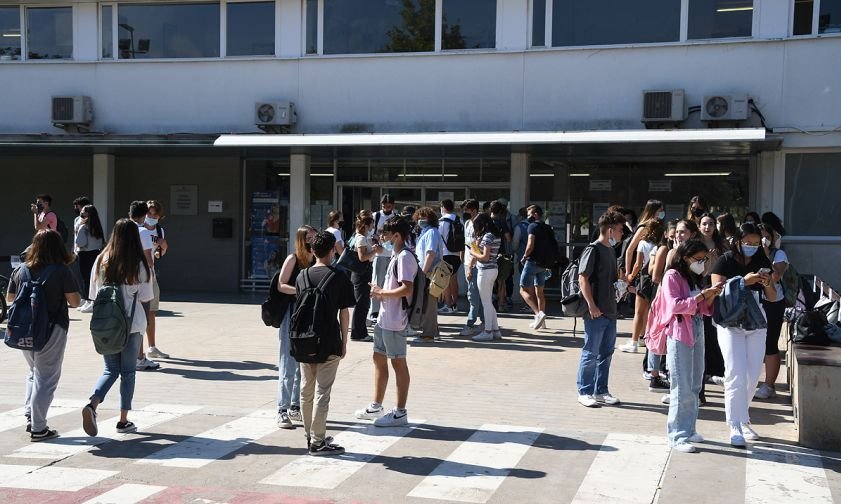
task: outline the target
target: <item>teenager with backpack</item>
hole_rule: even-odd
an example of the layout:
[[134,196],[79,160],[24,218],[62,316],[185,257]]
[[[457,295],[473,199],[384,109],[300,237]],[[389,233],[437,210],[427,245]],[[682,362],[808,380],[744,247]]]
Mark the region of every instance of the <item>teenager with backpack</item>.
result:
[[77,255],[81,276],[82,294],[85,302],[79,310],[83,313],[91,313],[93,306],[93,301],[88,295],[90,288],[89,281],[94,263],[104,244],[104,232],[99,218],[97,209],[92,205],[88,204],[82,208],[74,230],[74,250]]
[[[365,408],[355,412],[356,418],[374,420],[374,426],[385,427],[405,425],[409,422],[406,407],[410,381],[410,375],[406,359],[407,353],[406,331],[409,327],[409,315],[406,308],[413,300],[414,285],[419,268],[416,256],[405,246],[411,231],[408,222],[400,217],[393,217],[386,222],[383,231],[383,246],[393,254],[382,289],[371,283],[371,296],[379,299],[381,303],[378,321],[374,329],[373,349],[374,377],[374,400]],[[386,415],[382,405],[389,379],[388,364],[389,359],[396,375],[397,400],[395,408]]]
[[[381,209],[373,213],[374,225],[374,232],[377,237],[380,234],[386,221],[394,215],[395,202],[394,197],[388,194],[384,194],[381,199]],[[373,260],[372,280],[377,286],[382,287],[389,262],[391,258],[391,254],[382,249]],[[368,311],[367,318],[369,325],[375,324],[378,316],[379,308],[379,301],[371,297],[370,307]]]
[[[130,204],[129,213],[129,218],[137,225],[142,249],[143,253],[152,276],[154,276],[154,244],[151,231],[146,227],[145,223],[148,212],[148,205],[145,201],[135,200]],[[159,368],[160,364],[152,360],[147,358],[143,350],[143,343],[141,339],[141,344],[138,350],[136,366],[137,370],[154,370]],[[142,307],[147,316],[152,308],[152,300],[143,303]]]
[[[444,247],[438,227],[438,216],[431,207],[423,207],[415,211],[414,218],[420,232],[416,245],[416,253],[423,273],[428,275],[439,262],[443,260],[443,253]],[[428,301],[428,308],[424,314],[421,334],[413,339],[413,343],[430,342],[440,337],[437,315],[437,298],[430,293]]]
[[122,313],[126,315],[128,324],[127,329],[129,334],[126,344],[119,353],[103,355],[105,368],[95,385],[88,405],[82,409],[83,430],[90,436],[97,436],[96,410],[119,377],[120,381],[120,417],[115,429],[120,433],[136,432],[137,428],[128,418],[128,413],[131,409],[135,389],[136,357],[140,349],[147,322],[147,318],[141,304],[150,302],[154,296],[151,281],[153,272],[147,261],[141,243],[140,232],[136,223],[128,219],[120,219],[114,226],[108,242],[94,265],[90,281],[90,297],[98,300],[94,303],[93,318],[96,319],[101,306],[107,306],[96,296],[100,290],[108,286],[118,286],[122,299]]
[[[68,305],[75,308],[80,305],[81,299],[76,282],[68,266],[73,260],[73,256],[67,252],[60,235],[53,230],[41,230],[36,233],[28,250],[24,263],[11,274],[6,299],[10,304],[6,341],[7,345],[17,340],[16,331],[20,334],[22,344],[28,343],[28,347],[19,345],[29,368],[26,384],[25,413],[28,419],[26,431],[30,433],[30,440],[35,442],[58,437],[58,432],[48,428],[46,417],[60,378],[69,325]],[[34,311],[31,298],[34,294],[38,301]]]
[[465,245],[464,225],[454,211],[454,202],[448,198],[441,202],[440,210],[439,229],[444,245],[443,258],[452,268],[452,276],[448,287],[443,296],[443,307],[438,310],[438,314],[453,314],[458,312],[457,304],[459,295],[458,272],[462,263],[461,252]]
[[548,271],[559,258],[559,252],[553,229],[543,222],[543,209],[537,205],[530,205],[527,210],[527,217],[526,246],[521,259],[522,271],[520,277],[520,294],[533,313],[535,319],[529,324],[530,328],[539,329],[545,326],[546,315],[545,311],[546,303],[544,288]]
[[58,231],[58,219],[56,214],[51,210],[52,197],[48,194],[38,194],[35,203],[31,204],[31,210],[33,214],[33,226],[36,232],[44,230],[53,230]]
[[326,425],[331,392],[340,360],[346,355],[350,316],[348,310],[355,302],[352,284],[344,273],[331,267],[336,242],[334,234],[322,230],[314,236],[312,246],[317,262],[299,274],[296,284],[296,303],[291,327],[290,350],[301,366],[301,405],[308,446],[308,453],[313,456],[338,455],[345,453],[343,447],[327,442]]
[[300,405],[301,372],[299,364],[291,354],[290,326],[296,294],[296,283],[301,271],[312,266],[315,260],[311,244],[315,236],[316,232],[311,226],[305,225],[296,230],[295,247],[294,253],[287,256],[280,270],[277,274],[276,289],[282,296],[282,301],[281,305],[282,317],[279,329],[278,394],[277,401],[278,410],[277,419],[278,428],[291,429],[295,427],[293,422],[303,422]]

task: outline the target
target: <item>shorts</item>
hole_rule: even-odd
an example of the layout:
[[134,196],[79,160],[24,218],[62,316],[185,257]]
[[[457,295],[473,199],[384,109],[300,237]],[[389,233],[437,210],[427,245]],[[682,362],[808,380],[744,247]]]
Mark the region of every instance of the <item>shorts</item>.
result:
[[149,312],[157,312],[159,308],[160,300],[160,291],[157,279],[157,275],[153,275],[152,280],[153,298],[149,304]]
[[524,288],[535,287],[544,287],[546,280],[546,269],[538,265],[534,261],[528,260],[523,264],[520,280],[520,286]]
[[454,277],[457,273],[462,263],[458,255],[444,255],[443,260],[452,267],[452,274]]
[[374,326],[373,343],[373,349],[375,353],[383,354],[391,359],[402,358],[406,358],[407,352],[407,344],[406,331],[394,331],[383,329],[378,325]]

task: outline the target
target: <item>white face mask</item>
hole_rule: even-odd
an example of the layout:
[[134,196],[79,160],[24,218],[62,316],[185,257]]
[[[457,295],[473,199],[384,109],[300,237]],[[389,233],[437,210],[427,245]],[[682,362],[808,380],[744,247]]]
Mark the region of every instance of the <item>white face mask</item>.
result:
[[703,261],[696,261],[698,262],[694,262],[689,265],[690,270],[697,275],[702,275],[705,269],[705,262]]
[[771,244],[771,240],[769,238],[765,237],[763,237],[762,240],[762,245],[767,248],[768,246],[769,248]]

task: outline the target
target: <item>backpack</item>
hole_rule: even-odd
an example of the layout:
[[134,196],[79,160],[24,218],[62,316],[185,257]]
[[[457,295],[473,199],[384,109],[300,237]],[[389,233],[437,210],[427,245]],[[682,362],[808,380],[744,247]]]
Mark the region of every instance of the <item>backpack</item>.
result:
[[790,331],[792,342],[796,343],[815,345],[830,345],[831,343],[826,331],[828,324],[826,315],[823,311],[817,310],[802,312],[793,322]]
[[[327,356],[323,354],[324,349],[321,344],[322,337],[329,337],[332,330],[331,318],[335,318],[335,314],[328,313],[327,293],[325,288],[337,272],[331,267],[329,273],[315,286],[310,282],[309,268],[303,271],[303,283],[304,289],[297,297],[290,327],[290,355],[301,363],[316,363],[325,362]],[[335,333],[332,337],[339,337]]]
[[[405,250],[414,258],[417,265],[417,271],[413,283],[412,301],[410,303],[404,296],[401,299],[403,309],[407,311],[408,315],[409,327],[416,330],[421,330],[423,321],[423,316],[426,313],[429,295],[429,283],[419,264],[417,257],[412,251],[407,248]],[[397,278],[397,271],[398,261],[395,260],[392,274]]]
[[561,256],[557,241],[551,227],[543,222],[539,223],[540,236],[535,235],[535,240],[545,240],[546,244],[542,245],[540,249],[543,254],[535,254],[538,249],[536,242],[531,257],[538,266],[548,269],[553,269],[561,260]]
[[[279,329],[283,319],[290,306],[293,296],[282,293],[278,291],[278,286],[280,279],[280,271],[278,271],[271,280],[269,294],[262,304],[261,309],[261,317],[264,324]],[[296,259],[295,265],[290,278],[296,278],[299,270]]]
[[449,223],[450,223],[450,230],[446,240],[445,239],[445,244],[448,251],[457,253],[465,249],[465,232],[464,225],[458,217],[453,218],[455,219],[441,219]]
[[781,279],[783,289],[785,306],[789,308],[794,307],[797,303],[801,288],[801,278],[796,268],[789,262],[788,266]]
[[[561,297],[562,311],[564,316],[581,317],[590,311],[585,298],[581,293],[579,281],[579,273],[580,257],[570,263],[564,271],[561,280]],[[597,246],[590,244],[584,249],[591,248],[594,255],[595,265],[594,275],[598,270],[598,266],[600,261],[600,252]],[[591,282],[593,286],[593,297],[596,298],[595,285]]]
[[106,284],[98,290],[93,307],[90,329],[95,349],[100,355],[109,355],[118,354],[127,346],[136,309],[137,301],[137,293],[135,293],[130,317],[126,313],[122,289],[119,284]]
[[525,251],[528,241],[528,231],[529,222],[525,220],[521,220],[516,226],[516,228],[520,229],[520,240],[517,246],[516,252],[519,254]]
[[56,226],[56,230],[61,236],[64,243],[68,242],[69,233],[68,229],[66,225],[58,216],[54,211],[50,211],[47,215],[50,213],[56,215],[57,224]]
[[14,300],[8,311],[8,322],[4,341],[7,346],[17,349],[36,352],[41,351],[50,339],[54,324],[49,319],[46,295],[44,287],[51,274],[60,269],[60,265],[51,265],[46,267],[36,279],[32,278],[30,270],[26,265],[22,265],[20,269],[17,292]]

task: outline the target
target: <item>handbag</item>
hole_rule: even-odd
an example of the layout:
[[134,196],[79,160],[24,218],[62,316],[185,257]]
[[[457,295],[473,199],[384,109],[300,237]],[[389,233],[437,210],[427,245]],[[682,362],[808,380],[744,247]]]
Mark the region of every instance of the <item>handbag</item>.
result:
[[358,254],[355,245],[355,240],[354,238],[343,251],[336,264],[337,267],[346,271],[353,273],[360,274],[364,273],[367,264],[359,260]]
[[429,281],[429,294],[436,298],[440,297],[448,287],[453,273],[452,266],[445,261],[441,260],[428,272],[427,277]]

